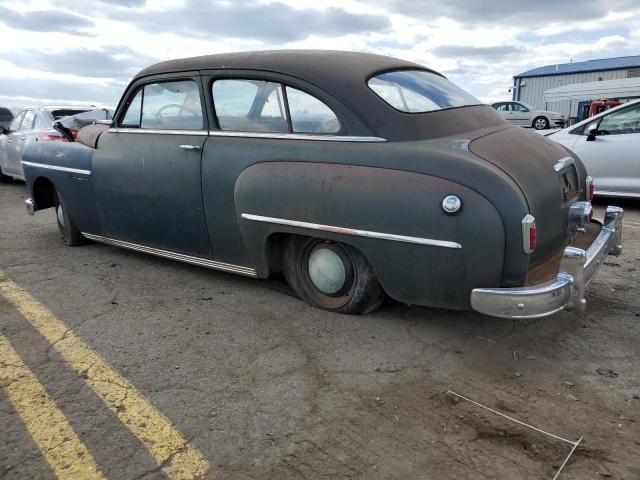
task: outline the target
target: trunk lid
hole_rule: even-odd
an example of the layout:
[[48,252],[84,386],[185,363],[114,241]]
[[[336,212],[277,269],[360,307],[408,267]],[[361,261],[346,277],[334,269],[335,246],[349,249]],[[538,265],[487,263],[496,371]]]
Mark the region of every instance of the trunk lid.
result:
[[530,212],[536,219],[538,241],[536,249],[531,258],[532,262],[546,258],[568,243],[568,214],[570,205],[576,201],[585,198],[584,187],[586,172],[581,162],[564,147],[542,136],[519,127],[510,127],[480,137],[470,143],[469,150],[478,156],[490,162],[505,172],[518,184],[524,195],[529,206]]

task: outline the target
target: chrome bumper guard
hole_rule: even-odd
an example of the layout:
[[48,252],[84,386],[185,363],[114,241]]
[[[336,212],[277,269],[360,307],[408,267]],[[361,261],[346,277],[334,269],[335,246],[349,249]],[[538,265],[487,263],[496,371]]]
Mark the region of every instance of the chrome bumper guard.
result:
[[34,215],[35,211],[35,203],[33,199],[31,198],[29,198],[25,200],[25,204],[27,211],[28,214],[32,216]]
[[608,255],[620,255],[622,251],[622,229],[623,209],[609,206],[606,211],[603,226],[599,234],[587,250],[566,246],[556,279],[539,285],[513,288],[482,288],[474,289],[471,294],[471,305],[474,310],[484,314],[497,317],[519,319],[544,317],[565,309],[573,309],[581,313],[586,309],[585,289],[600,266]]

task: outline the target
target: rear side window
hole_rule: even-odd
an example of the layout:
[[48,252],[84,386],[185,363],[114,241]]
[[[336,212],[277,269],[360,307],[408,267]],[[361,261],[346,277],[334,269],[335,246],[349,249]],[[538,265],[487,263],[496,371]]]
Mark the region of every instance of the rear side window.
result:
[[32,110],[30,110],[26,112],[21,125],[20,129],[21,131],[25,131],[32,130],[35,124],[36,116],[35,112]]
[[287,116],[283,98],[282,85],[279,83],[257,80],[228,79],[214,81],[212,88],[212,93],[218,124],[221,130],[248,132],[285,133],[289,131]]
[[334,133],[338,132],[340,128],[340,124],[334,112],[326,105],[316,98],[306,93],[291,87],[286,87],[288,103],[291,116],[293,132],[306,133]]
[[10,126],[10,131],[16,131],[20,129],[20,126],[25,115],[25,112],[22,112],[16,116],[12,122]]
[[435,73],[418,70],[401,70],[384,73],[373,77],[368,82],[368,86],[379,96],[389,104],[398,110],[408,113],[422,113],[458,107],[473,105],[478,105],[483,103],[445,78]]
[[223,79],[213,82],[212,92],[218,124],[221,130],[244,132],[289,133],[308,133],[327,134],[339,132],[340,124],[335,114],[328,106],[318,99],[300,90],[274,82],[245,79]]
[[120,123],[122,127],[149,129],[174,130],[200,130],[204,127],[202,107],[199,90],[196,83],[191,80],[182,80],[178,81],[155,83],[146,85],[139,90],[129,104],[125,114]]

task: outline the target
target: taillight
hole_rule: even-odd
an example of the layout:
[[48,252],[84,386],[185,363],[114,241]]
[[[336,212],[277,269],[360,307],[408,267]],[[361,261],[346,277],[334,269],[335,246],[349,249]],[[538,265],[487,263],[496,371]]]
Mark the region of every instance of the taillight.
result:
[[72,136],[75,141],[77,139],[78,131],[79,130],[72,129],[68,129]]
[[68,142],[67,138],[63,135],[60,133],[56,131],[50,131],[48,132],[43,132],[39,134],[38,139],[40,141],[55,141]]
[[587,200],[591,202],[594,196],[595,187],[593,179],[591,176],[587,176],[586,179],[586,186],[585,184],[587,195]]
[[523,247],[524,252],[528,254],[533,252],[536,248],[537,244],[537,230],[534,216],[527,214],[522,221],[522,225]]

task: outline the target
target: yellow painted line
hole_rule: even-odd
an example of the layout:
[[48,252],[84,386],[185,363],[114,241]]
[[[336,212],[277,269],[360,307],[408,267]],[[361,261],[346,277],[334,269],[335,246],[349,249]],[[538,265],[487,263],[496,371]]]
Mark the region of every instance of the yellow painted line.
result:
[[194,447],[172,426],[171,422],[150,403],[129,381],[122,376],[50,311],[0,271],[0,292],[51,344],[74,370],[83,377],[90,386],[112,411],[143,444],[167,476],[176,480],[200,478],[207,472],[209,465],[200,452]]
[[57,406],[55,402],[49,398],[45,390],[5,337],[0,334],[0,384],[23,421],[38,447],[58,478],[62,480],[88,479],[88,480],[105,478],[99,470],[93,457],[74,431],[61,410]]

